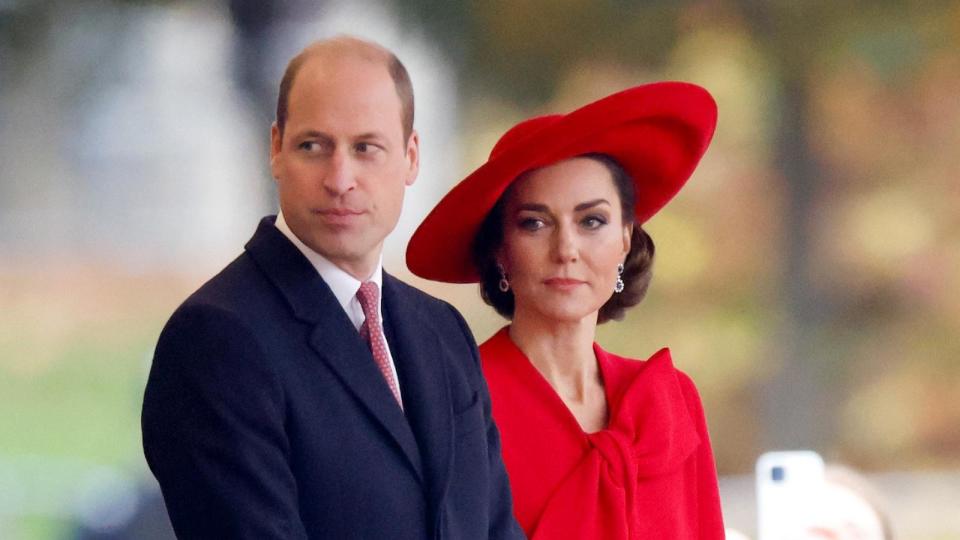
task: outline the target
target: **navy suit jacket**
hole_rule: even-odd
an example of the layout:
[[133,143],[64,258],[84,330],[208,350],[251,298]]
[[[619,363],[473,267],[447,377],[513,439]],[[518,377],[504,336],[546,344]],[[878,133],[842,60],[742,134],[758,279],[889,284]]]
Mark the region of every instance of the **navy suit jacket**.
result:
[[405,410],[399,408],[365,344],[325,282],[298,249],[274,227],[272,216],[264,219],[241,255],[178,307],[160,336],[145,392],[142,416],[143,444],[147,462],[159,482],[174,529],[181,538],[230,538],[285,539],[315,538],[466,539],[524,537],[512,515],[511,497],[475,342],[460,314],[451,306],[384,274],[382,307],[386,333],[398,374]]

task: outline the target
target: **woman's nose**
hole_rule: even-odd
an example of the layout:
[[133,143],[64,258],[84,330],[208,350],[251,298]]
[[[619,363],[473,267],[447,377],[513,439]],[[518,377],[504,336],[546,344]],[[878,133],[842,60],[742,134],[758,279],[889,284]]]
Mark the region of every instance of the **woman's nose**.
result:
[[576,261],[578,257],[578,251],[577,240],[571,227],[563,225],[557,227],[554,236],[554,252],[557,262],[564,263]]

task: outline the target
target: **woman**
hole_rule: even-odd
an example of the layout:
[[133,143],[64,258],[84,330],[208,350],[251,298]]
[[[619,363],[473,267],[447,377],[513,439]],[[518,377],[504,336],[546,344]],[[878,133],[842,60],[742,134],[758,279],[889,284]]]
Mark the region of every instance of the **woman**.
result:
[[425,278],[454,283],[479,282],[484,300],[513,322],[479,347],[495,418],[501,434],[503,455],[511,482],[516,517],[531,539],[724,538],[716,475],[699,396],[691,380],[673,366],[665,348],[643,363],[602,350],[594,341],[597,323],[622,318],[624,311],[641,300],[649,284],[654,247],[641,225],[681,189],[711,140],[716,121],[716,105],[706,90],[686,83],[656,83],[625,90],[567,114],[534,118],[516,125],[498,141],[487,162],[458,184],[427,217],[412,238],[407,251],[408,268]]

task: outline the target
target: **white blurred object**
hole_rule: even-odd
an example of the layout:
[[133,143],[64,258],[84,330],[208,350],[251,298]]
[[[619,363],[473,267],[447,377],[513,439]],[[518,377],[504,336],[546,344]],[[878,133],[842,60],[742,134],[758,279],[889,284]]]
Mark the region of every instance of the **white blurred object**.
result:
[[756,481],[758,524],[758,540],[785,540],[802,537],[797,532],[805,531],[815,522],[817,498],[824,485],[824,462],[816,452],[805,450],[797,451],[781,451],[764,453],[758,459],[756,467]]
[[834,465],[825,468],[823,460],[815,451],[791,451],[769,452],[760,456],[756,468],[756,485],[758,520],[758,540],[885,540],[891,537],[890,528],[876,502],[872,490],[862,477],[849,469]]
[[750,540],[748,536],[734,529],[728,528],[725,531],[725,540]]

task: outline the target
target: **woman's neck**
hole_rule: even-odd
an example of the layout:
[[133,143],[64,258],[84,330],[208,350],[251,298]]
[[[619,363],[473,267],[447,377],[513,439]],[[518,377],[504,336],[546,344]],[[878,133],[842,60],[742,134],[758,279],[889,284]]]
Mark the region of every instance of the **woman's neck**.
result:
[[596,328],[596,315],[577,321],[560,321],[544,318],[532,313],[517,311],[509,330],[511,339],[564,400],[575,403],[582,403],[596,396],[598,386],[602,391],[602,381],[593,348]]

